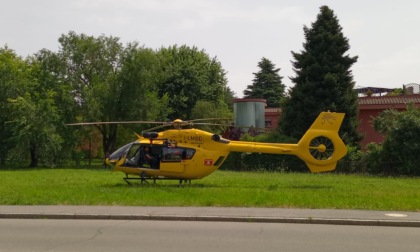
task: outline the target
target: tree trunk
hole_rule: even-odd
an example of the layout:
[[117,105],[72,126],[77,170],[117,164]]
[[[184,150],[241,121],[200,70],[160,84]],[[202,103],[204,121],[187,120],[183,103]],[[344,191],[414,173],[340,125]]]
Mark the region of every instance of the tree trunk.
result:
[[30,167],[37,167],[38,165],[38,163],[37,148],[36,144],[32,143],[30,145],[30,152],[31,160]]
[[103,135],[103,147],[105,160],[115,149],[116,140],[117,134],[117,125],[109,125],[108,131],[105,124],[102,131]]

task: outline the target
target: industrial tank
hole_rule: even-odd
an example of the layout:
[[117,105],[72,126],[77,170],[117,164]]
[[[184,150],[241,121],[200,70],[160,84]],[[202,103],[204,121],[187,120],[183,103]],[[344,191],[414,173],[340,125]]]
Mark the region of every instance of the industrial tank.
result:
[[259,131],[264,131],[265,125],[265,115],[266,99],[243,98],[245,99],[234,99],[234,123],[235,127],[241,127],[243,132],[247,132],[249,129],[249,127],[255,127]]

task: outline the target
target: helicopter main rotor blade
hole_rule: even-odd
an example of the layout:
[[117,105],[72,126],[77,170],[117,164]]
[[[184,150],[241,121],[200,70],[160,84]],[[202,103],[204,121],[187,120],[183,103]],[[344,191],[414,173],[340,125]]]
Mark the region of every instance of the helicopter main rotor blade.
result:
[[222,120],[227,121],[232,121],[232,118],[203,118],[199,119],[194,119],[186,121],[187,122],[205,121],[216,121],[220,120],[224,121]]
[[93,122],[75,123],[65,124],[65,125],[69,126],[73,126],[90,125],[98,125],[115,124],[161,124],[165,122],[147,121],[120,121],[118,122]]
[[159,129],[166,127],[172,126],[174,124],[171,122],[167,122],[165,123],[164,123],[161,125],[151,128],[147,129],[141,132],[148,132]]
[[190,121],[183,121],[181,122],[173,123],[173,122],[165,124],[144,130],[143,132],[149,132],[155,130],[156,130],[167,127],[172,126],[176,127],[176,125],[179,127],[192,126],[196,125],[207,126],[230,126],[225,124],[207,123],[193,123]]
[[233,126],[231,125],[226,124],[210,123],[191,123],[191,125],[195,125],[210,126]]
[[147,129],[141,132],[148,132],[156,130],[167,127],[172,126],[176,128],[181,128],[187,126],[201,125],[202,126],[222,126],[224,127],[229,126],[233,126],[228,124],[214,123],[205,122],[197,123],[197,121],[212,121],[219,120],[230,121],[233,119],[227,118],[202,118],[200,119],[196,119],[185,121],[183,121],[179,119],[177,119],[171,122],[144,121],[124,121],[102,122],[89,122],[73,123],[65,124],[65,125],[70,126],[74,126],[97,125],[101,125],[124,124],[161,124],[161,125]]

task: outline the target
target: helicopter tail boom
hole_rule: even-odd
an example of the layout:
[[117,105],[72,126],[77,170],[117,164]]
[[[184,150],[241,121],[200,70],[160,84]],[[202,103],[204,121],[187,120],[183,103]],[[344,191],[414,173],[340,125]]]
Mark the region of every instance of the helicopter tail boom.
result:
[[305,162],[311,172],[321,172],[334,170],[338,160],[345,156],[347,152],[347,148],[341,139],[338,134],[339,129],[344,118],[345,113],[321,112],[320,114],[297,144],[264,143],[258,142],[252,142],[232,141],[230,144],[230,151],[257,153],[284,154],[297,156]]

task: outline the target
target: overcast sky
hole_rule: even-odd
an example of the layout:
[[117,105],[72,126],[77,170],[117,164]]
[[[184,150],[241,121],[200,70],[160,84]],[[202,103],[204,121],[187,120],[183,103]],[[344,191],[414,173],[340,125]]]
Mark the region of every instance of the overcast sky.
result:
[[247,85],[252,84],[253,74],[258,71],[257,63],[264,57],[272,61],[280,71],[284,85],[293,86],[289,78],[294,75],[291,63],[292,58],[291,51],[297,52],[301,50],[304,41],[303,26],[310,26],[316,19],[320,6],[327,5],[335,12],[351,47],[348,53],[352,56],[359,56],[358,62],[352,66],[356,86],[395,87],[401,88],[403,84],[420,83],[420,1],[416,0],[391,1],[387,0],[354,0],[350,1],[286,0],[0,0],[0,47],[7,46],[23,57],[33,54],[44,48],[54,51],[59,49],[58,38],[63,34],[73,31],[95,36],[103,35],[118,37],[124,43],[136,41],[148,48],[157,49],[177,44],[182,45],[195,46],[206,51],[212,57],[217,57],[227,72],[228,84],[238,97],[242,97]]

